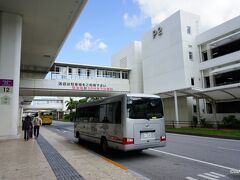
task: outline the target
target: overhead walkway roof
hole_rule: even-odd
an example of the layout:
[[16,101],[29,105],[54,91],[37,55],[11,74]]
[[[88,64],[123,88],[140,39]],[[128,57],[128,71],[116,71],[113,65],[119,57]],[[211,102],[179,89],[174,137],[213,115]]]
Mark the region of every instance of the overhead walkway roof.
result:
[[240,83],[236,83],[236,84],[227,85],[216,87],[209,88],[203,89],[192,88],[192,87],[181,89],[177,89],[172,91],[164,92],[160,93],[161,98],[167,98],[174,97],[174,91],[176,91],[178,96],[195,97],[201,99],[205,99],[211,101],[220,102],[222,101],[240,100]]

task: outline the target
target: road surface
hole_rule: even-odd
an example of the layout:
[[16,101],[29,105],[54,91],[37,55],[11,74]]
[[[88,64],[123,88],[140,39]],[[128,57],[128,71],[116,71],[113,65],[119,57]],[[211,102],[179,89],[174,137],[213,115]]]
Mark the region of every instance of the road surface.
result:
[[[128,153],[117,151],[113,151],[106,155],[101,154],[99,146],[90,143],[84,142],[81,144],[90,150],[125,166],[134,172],[148,179],[160,179],[173,180],[177,179],[200,180],[217,180],[240,179],[240,140],[231,140],[212,138],[183,135],[167,133],[167,146],[162,148],[147,149],[141,152],[128,152]],[[49,129],[58,133],[72,141],[77,143],[77,139],[74,138],[73,133],[73,123],[67,123],[54,121],[53,125],[46,127]],[[235,169],[234,173],[231,169]]]

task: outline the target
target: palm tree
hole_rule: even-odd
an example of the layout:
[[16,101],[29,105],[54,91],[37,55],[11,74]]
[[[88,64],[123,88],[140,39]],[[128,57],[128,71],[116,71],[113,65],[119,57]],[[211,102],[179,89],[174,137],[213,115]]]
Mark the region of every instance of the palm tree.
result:
[[69,101],[66,101],[67,110],[70,110],[70,113],[72,113],[73,109],[76,109],[78,102],[79,101],[74,101],[71,97]]
[[91,101],[101,100],[103,98],[101,97],[87,97],[86,100],[87,98],[87,102],[93,102]]
[[87,101],[87,98],[82,98],[84,99],[80,99],[78,102],[78,104],[83,104],[89,101]]

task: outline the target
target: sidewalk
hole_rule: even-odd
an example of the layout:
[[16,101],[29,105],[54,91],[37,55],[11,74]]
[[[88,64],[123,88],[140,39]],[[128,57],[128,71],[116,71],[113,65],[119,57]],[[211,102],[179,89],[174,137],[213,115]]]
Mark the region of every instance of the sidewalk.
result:
[[[43,154],[41,149],[35,139],[31,139],[26,142],[22,138],[15,140],[4,140],[0,141],[0,179],[47,179],[56,179],[56,170],[53,171],[48,161]],[[63,137],[43,127],[39,130],[43,138],[47,140],[50,145],[58,152],[57,154],[67,161],[72,168],[81,176],[85,179],[105,179],[127,179],[125,180],[134,179],[141,179],[133,173],[132,172],[114,165],[114,163],[110,163],[102,157],[87,150],[83,148],[79,145],[71,143],[70,141]],[[59,164],[57,161],[56,165],[58,172],[62,168],[66,170],[66,167],[57,167]],[[57,153],[53,153],[50,157],[51,157]],[[40,138],[38,139],[39,143],[40,143]]]
[[41,179],[52,180],[56,179],[54,174],[51,169],[47,161],[41,151],[36,140],[31,138],[29,141],[25,141],[21,135],[21,139],[9,140],[0,140],[0,179],[3,180],[30,180],[37,179],[35,180]]

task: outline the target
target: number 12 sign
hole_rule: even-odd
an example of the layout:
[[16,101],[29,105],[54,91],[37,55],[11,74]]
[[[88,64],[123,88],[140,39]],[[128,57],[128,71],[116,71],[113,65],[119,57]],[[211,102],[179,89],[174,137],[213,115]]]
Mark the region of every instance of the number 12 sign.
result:
[[7,79],[0,79],[0,93],[2,93],[11,94],[13,91],[13,80]]

